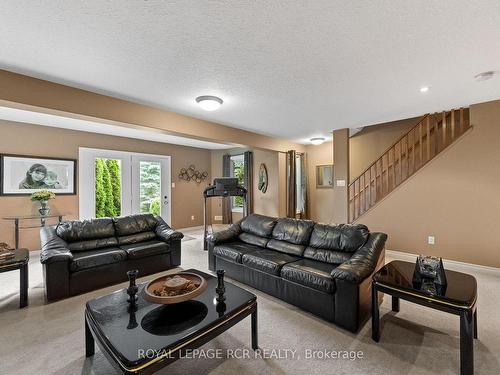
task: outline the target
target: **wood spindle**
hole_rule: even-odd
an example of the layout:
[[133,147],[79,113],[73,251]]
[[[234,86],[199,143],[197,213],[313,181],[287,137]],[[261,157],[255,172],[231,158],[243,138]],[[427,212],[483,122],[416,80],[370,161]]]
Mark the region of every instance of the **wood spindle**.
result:
[[451,111],[450,125],[451,133],[451,142],[453,142],[455,138],[455,111],[453,108]]
[[446,113],[444,110],[442,113],[442,138],[443,136],[442,143],[442,149],[444,149],[446,147],[447,143],[447,126]]
[[426,124],[426,141],[427,161],[430,160],[431,155],[430,152],[430,115],[427,115]]

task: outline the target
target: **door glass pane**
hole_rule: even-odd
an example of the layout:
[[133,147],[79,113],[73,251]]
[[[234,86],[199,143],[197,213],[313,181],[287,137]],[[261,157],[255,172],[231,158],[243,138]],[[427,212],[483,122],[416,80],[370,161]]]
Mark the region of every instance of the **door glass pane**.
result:
[[151,213],[157,215],[161,215],[161,163],[158,161],[140,161],[139,165],[140,177],[139,183],[140,211],[142,213]]
[[95,218],[106,217],[115,217],[121,215],[121,187],[122,183],[121,166],[121,161],[116,159],[96,158],[95,163]]

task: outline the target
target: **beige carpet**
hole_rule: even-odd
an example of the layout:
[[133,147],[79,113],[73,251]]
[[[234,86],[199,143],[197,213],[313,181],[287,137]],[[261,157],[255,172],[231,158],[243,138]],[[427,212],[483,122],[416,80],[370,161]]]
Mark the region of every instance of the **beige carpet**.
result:
[[[381,309],[382,333],[380,343],[371,341],[369,321],[356,336],[279,300],[244,286],[258,295],[259,311],[259,344],[262,349],[277,349],[295,351],[295,358],[241,359],[225,358],[226,349],[242,348],[250,349],[250,322],[248,318],[202,348],[207,349],[222,349],[224,356],[218,359],[181,359],[159,373],[168,374],[364,374],[457,374],[459,370],[459,321],[457,317],[424,308],[401,301],[401,312],[397,314],[390,312],[390,300],[386,297]],[[30,307],[18,310],[18,272],[0,273],[0,374],[117,374],[98,349],[92,359],[86,359],[84,355],[84,306],[86,300],[108,293],[127,284],[111,287],[51,304],[44,304],[41,268],[37,253],[33,253],[30,263]],[[476,374],[500,374],[500,277],[488,272],[475,273],[479,284],[478,326],[479,338],[474,345]],[[206,253],[201,250],[201,230],[193,229],[184,232],[194,239],[183,242],[182,268],[208,269]],[[322,351],[362,351],[363,359],[305,359],[307,349]]]

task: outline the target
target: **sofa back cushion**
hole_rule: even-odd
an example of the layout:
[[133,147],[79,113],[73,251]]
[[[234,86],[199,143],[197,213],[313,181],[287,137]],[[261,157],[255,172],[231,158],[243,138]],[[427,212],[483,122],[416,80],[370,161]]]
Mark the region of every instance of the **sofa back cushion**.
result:
[[272,238],[281,241],[285,241],[292,244],[301,245],[307,245],[309,241],[310,236],[314,226],[314,222],[310,220],[304,220],[289,218],[280,218],[274,228],[272,234]]
[[314,222],[309,220],[302,220],[290,218],[280,218],[274,228],[272,234],[272,239],[267,244],[267,248],[289,254],[298,256],[302,256],[305,248],[308,243],[311,232],[314,226]]
[[56,230],[57,235],[65,241],[69,243],[91,240],[104,239],[112,237],[115,237],[115,231],[112,218],[99,218],[97,219],[78,221],[66,221],[58,224]]
[[263,237],[258,236],[250,233],[244,232],[242,232],[238,237],[240,241],[253,245],[259,246],[261,247],[265,247],[269,240],[269,238]]
[[132,235],[138,233],[150,231],[154,231],[157,224],[157,220],[155,218],[152,214],[137,214],[128,216],[115,218],[113,219],[116,231],[116,236],[118,237]]
[[250,214],[243,219],[240,223],[240,227],[242,231],[248,233],[261,237],[270,238],[277,221],[277,219],[275,218],[257,214]]
[[304,257],[329,263],[338,264],[348,261],[354,252],[364,245],[369,235],[369,230],[365,225],[359,224],[344,224],[336,225],[316,224],[310,237],[309,245],[304,252]]
[[116,237],[109,237],[107,238],[97,239],[81,241],[71,242],[68,243],[68,247],[71,252],[87,251],[92,250],[101,249],[111,247],[115,247],[118,245],[118,241]]

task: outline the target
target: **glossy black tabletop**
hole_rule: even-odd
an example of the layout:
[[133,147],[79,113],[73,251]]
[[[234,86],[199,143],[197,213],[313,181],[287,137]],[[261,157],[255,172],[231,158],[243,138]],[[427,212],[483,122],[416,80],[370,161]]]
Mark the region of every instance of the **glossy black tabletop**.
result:
[[415,263],[400,261],[392,261],[384,266],[373,276],[373,280],[379,285],[385,286],[426,298],[430,297],[435,300],[466,307],[471,306],[475,303],[477,294],[477,285],[476,280],[473,276],[455,271],[445,270],[447,282],[447,286],[441,287],[437,286],[437,293],[431,293],[419,284],[413,284],[413,275],[415,268]]
[[9,258],[5,259],[0,259],[0,272],[3,268],[7,268],[11,269],[22,266],[28,263],[29,259],[29,251],[26,249],[16,249],[18,250],[14,250],[14,257]]
[[197,270],[192,269],[185,271],[199,274],[206,279],[208,286],[204,293],[192,300],[177,304],[169,305],[154,304],[144,300],[142,296],[142,291],[146,283],[139,284],[138,305],[136,312],[129,312],[128,307],[126,289],[119,290],[111,294],[88,301],[85,310],[92,320],[93,325],[97,328],[114,354],[127,366],[139,365],[150,360],[140,353],[147,350],[162,351],[167,351],[172,349],[177,345],[193,337],[198,333],[218,324],[256,300],[256,295],[225,281],[225,309],[221,309],[221,304],[217,305],[215,298],[216,294],[217,278]]

